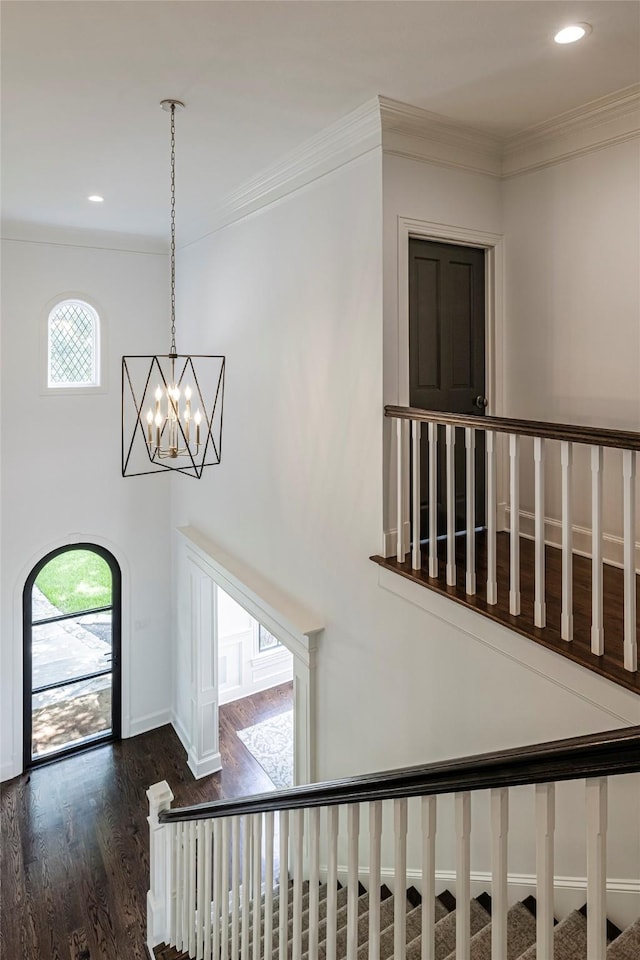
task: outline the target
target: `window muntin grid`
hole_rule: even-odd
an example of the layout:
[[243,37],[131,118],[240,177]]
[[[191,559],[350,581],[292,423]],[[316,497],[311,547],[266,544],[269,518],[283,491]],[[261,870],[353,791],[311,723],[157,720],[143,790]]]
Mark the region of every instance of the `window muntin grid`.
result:
[[79,300],[65,300],[57,304],[51,311],[48,319],[47,384],[49,388],[75,387],[80,388],[100,386],[99,367],[99,318],[97,312],[88,304]]

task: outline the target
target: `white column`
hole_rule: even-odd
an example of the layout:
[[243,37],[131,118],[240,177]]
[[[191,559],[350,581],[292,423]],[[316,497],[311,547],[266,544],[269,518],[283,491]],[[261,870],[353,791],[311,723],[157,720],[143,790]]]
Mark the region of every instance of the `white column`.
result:
[[545,565],[545,495],[544,486],[545,444],[543,438],[534,437],[534,467],[535,503],[534,534],[535,539],[534,582],[534,623],[536,627],[544,628],[546,624],[545,580],[546,576]]
[[369,826],[370,842],[369,877],[369,960],[379,960],[380,954],[380,896],[381,874],[381,846],[382,824],[382,801],[374,801],[369,804]]
[[147,945],[152,957],[154,947],[163,942],[169,943],[171,936],[172,879],[173,854],[171,844],[174,833],[170,827],[160,824],[158,817],[160,811],[169,809],[174,796],[167,782],[162,781],[151,786],[146,792],[149,804],[149,812],[148,821],[150,833],[150,886],[147,895]]
[[420,570],[421,566],[421,551],[420,547],[421,529],[421,474],[420,453],[421,423],[417,421],[411,421],[412,445],[412,568]]
[[604,654],[603,597],[602,527],[603,455],[602,447],[591,446],[592,488],[592,609],[591,648],[593,653],[599,656]]
[[634,451],[623,450],[623,492],[624,514],[624,665],[626,670],[635,672],[637,668],[636,602],[635,538],[636,530],[635,490],[636,482],[636,455]]
[[470,952],[470,842],[471,818],[471,798],[468,792],[455,794],[456,867],[456,960],[469,960]]
[[447,586],[454,586],[456,582],[455,537],[455,516],[456,512],[455,491],[455,427],[447,424],[445,429],[446,437],[446,507],[447,529],[447,551],[446,572]]
[[319,854],[320,832],[320,808],[309,808],[309,842],[310,846],[309,853],[309,927],[308,950],[308,960],[318,960],[318,933],[319,911]]
[[504,960],[507,956],[508,871],[509,788],[496,788],[491,791],[492,847],[492,882],[491,886],[492,906],[492,960]]
[[393,956],[395,960],[405,960],[406,952],[406,900],[407,878],[407,798],[402,798],[393,800],[394,808],[394,951]]
[[573,446],[571,442],[561,441],[562,496],[562,594],[561,617],[561,636],[564,641],[573,641],[573,538],[572,515],[572,488]]
[[437,809],[435,796],[422,797],[421,803],[422,825],[422,902],[421,925],[421,960],[433,960],[435,948],[435,932],[436,862],[435,856],[436,850],[436,821]]
[[536,916],[537,938],[537,956],[553,960],[554,896],[554,842],[555,820],[555,785],[552,783],[536,784],[535,791],[536,825],[536,895],[537,909]]
[[397,480],[397,560],[400,563],[404,562],[405,551],[404,548],[404,521],[405,513],[404,494],[405,490],[404,469],[404,422],[401,418],[396,420]]
[[437,494],[437,468],[438,454],[437,423],[429,421],[428,428],[429,454],[429,475],[428,479],[429,493],[429,577],[434,578],[438,577],[437,534],[438,505]]
[[497,602],[497,560],[496,547],[497,525],[496,515],[497,503],[497,475],[496,462],[495,431],[486,431],[487,485],[487,603],[494,606]]
[[510,457],[510,605],[510,614],[515,615],[520,615],[520,542],[519,537],[520,529],[519,466],[520,439],[518,435],[510,434]]
[[606,778],[594,778],[586,781],[587,853],[587,960],[605,960],[607,946],[606,929],[606,843],[607,821],[607,786],[608,782]]
[[466,467],[466,592],[470,596],[476,593],[476,555],[475,532],[475,429],[465,427]]
[[358,892],[359,878],[358,874],[359,862],[359,804],[353,803],[348,806],[347,820],[348,840],[347,919],[347,960],[356,960],[358,948]]
[[328,849],[327,868],[327,885],[326,942],[326,960],[336,960],[337,907],[337,850],[339,823],[339,806],[329,806],[327,810],[327,845]]

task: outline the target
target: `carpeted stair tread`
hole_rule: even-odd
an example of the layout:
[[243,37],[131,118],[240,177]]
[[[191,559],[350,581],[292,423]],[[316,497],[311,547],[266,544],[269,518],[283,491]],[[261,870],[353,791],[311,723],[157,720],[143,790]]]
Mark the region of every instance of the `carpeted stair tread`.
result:
[[[422,907],[421,905],[407,912],[406,925],[406,937],[407,943],[419,939],[422,926]],[[380,940],[380,960],[393,960],[394,952],[394,926],[393,921],[387,928],[381,929]],[[448,914],[446,907],[436,898],[435,905],[435,918],[437,922],[445,918]],[[367,960],[368,954],[368,945],[364,944],[358,951],[358,960]]]
[[[536,920],[530,910],[523,903],[517,903],[509,909],[507,916],[507,957],[503,960],[518,960],[524,952],[536,941]],[[470,949],[470,960],[491,960],[492,954],[492,923],[489,923],[471,938]],[[446,960],[455,960],[455,949],[449,956]]]
[[178,951],[175,947],[169,946],[163,943],[153,949],[156,960],[191,960],[188,953]]
[[[341,905],[338,909],[336,919],[337,938],[339,941],[342,934],[346,939],[346,929],[348,913],[347,896],[346,888],[342,888],[337,894],[344,892]],[[327,923],[325,906],[325,916],[318,922],[318,937],[319,947],[318,954],[319,960],[323,960],[326,952],[326,933]],[[368,912],[368,894],[365,893],[357,899],[357,907],[359,917]],[[303,955],[305,955],[308,947],[308,912],[305,922],[303,918],[303,936],[302,945]],[[279,960],[279,939],[278,932],[274,930],[274,945],[272,960]],[[288,932],[288,956],[292,956],[293,925],[290,921]]]
[[[436,923],[435,932],[435,949],[434,960],[445,960],[455,950],[456,942],[456,910],[448,913]],[[470,902],[470,930],[473,937],[490,922],[491,918],[489,913],[473,898]],[[422,947],[421,937],[417,936],[407,944],[406,960],[420,960]]]
[[[586,960],[587,954],[587,920],[579,910],[575,910],[557,924],[554,930],[554,960]],[[537,954],[535,944],[524,952],[519,960],[536,960]],[[540,960],[547,960],[547,958],[540,958]]]
[[607,952],[607,960],[638,960],[640,957],[640,917],[609,945]]

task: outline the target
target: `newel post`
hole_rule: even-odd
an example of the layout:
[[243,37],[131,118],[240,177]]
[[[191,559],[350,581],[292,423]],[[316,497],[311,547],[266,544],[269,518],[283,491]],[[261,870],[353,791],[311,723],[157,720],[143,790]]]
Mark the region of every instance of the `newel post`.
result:
[[162,781],[151,786],[146,792],[149,803],[150,855],[150,886],[147,896],[147,946],[152,957],[154,947],[163,942],[169,943],[170,934],[171,884],[171,851],[170,847],[171,831],[170,825],[161,824],[158,819],[160,811],[169,809],[174,796],[167,782]]

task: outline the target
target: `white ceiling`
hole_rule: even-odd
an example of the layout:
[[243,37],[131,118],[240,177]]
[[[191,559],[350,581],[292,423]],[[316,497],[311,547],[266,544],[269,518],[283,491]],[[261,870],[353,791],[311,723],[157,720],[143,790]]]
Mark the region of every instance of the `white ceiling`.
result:
[[[2,33],[2,207],[5,220],[165,237],[168,231],[168,115],[159,108],[161,98],[184,99],[188,109],[177,117],[178,190],[178,231],[181,242],[206,233],[214,210],[226,195],[297,145],[377,94],[415,105],[504,137],[640,80],[640,1],[616,0],[416,0],[412,2],[305,0],[285,2],[230,0],[93,0],[3,0],[0,8]],[[594,33],[579,44],[561,47],[551,41],[558,27],[578,19],[590,22]],[[105,204],[90,204],[85,198],[93,192],[105,196]]]

